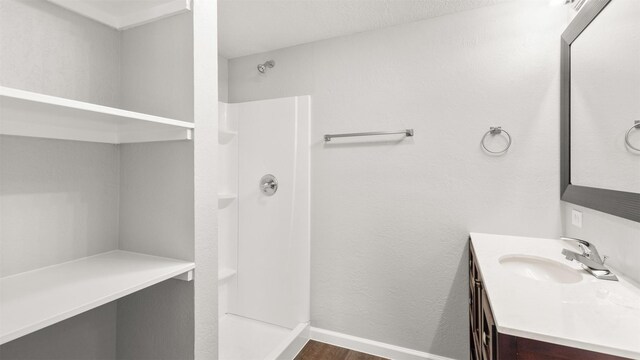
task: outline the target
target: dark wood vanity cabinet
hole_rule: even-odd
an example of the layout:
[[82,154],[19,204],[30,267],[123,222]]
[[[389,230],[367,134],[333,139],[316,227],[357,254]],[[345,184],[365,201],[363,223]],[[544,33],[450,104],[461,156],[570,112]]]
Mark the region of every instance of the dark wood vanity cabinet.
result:
[[469,294],[470,356],[471,360],[532,360],[536,359],[553,360],[619,360],[624,358],[545,342],[498,333],[495,324],[493,314],[476,260],[476,256],[471,242],[469,242]]

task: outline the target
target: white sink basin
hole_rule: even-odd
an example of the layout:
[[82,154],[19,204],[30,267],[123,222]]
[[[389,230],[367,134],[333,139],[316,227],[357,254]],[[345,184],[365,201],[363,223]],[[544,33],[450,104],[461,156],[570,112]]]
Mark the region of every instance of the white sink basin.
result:
[[499,262],[503,267],[516,274],[533,280],[567,284],[581,282],[583,278],[580,272],[566,265],[556,261],[541,257],[522,255],[505,255],[500,258]]

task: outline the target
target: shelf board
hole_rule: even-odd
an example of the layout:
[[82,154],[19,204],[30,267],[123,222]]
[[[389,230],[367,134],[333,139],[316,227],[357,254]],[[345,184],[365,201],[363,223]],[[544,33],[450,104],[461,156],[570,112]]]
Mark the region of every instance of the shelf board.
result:
[[218,202],[219,208],[221,208],[225,207],[231,203],[231,202],[237,198],[237,194],[227,193],[218,193]]
[[84,141],[114,144],[192,139],[193,123],[166,118],[83,102],[0,86],[0,134],[44,138]]
[[219,130],[219,135],[218,133],[219,139],[219,143],[221,144],[225,144],[227,143],[237,136],[238,133],[236,131],[226,130]]
[[237,198],[237,195],[232,193],[219,193],[218,195],[218,199],[221,200],[232,200]]
[[116,250],[2,278],[0,278],[0,345],[130,294],[163,281],[192,271],[195,267],[195,263],[118,250]]
[[52,3],[118,30],[124,30],[168,17],[174,15],[191,10],[191,0],[157,0],[135,1],[97,1],[75,0],[47,0]]
[[218,282],[222,282],[229,279],[237,274],[237,272],[235,269],[227,268],[222,268],[224,269],[220,269],[218,276]]

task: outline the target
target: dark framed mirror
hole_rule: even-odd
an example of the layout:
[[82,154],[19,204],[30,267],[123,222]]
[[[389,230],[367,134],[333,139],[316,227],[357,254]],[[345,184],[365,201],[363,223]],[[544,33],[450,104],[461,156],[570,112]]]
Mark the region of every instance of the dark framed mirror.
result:
[[640,127],[634,122],[640,119],[640,23],[638,15],[640,11],[640,0],[589,0],[562,34],[561,43],[561,200],[634,221],[640,222],[640,154],[633,145],[640,144]]

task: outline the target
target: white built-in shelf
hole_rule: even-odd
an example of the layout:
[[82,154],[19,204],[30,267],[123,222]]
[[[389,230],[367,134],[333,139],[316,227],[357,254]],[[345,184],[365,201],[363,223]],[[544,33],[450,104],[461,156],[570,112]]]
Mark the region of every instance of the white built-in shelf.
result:
[[232,200],[237,198],[237,195],[232,193],[219,193],[218,195],[218,199],[221,200]]
[[21,136],[106,143],[114,144],[192,139],[192,135],[194,127],[193,123],[166,118],[68,99],[0,86],[0,134]]
[[220,208],[228,205],[234,200],[237,198],[237,194],[229,193],[218,193],[218,203]]
[[226,130],[219,130],[219,143],[221,144],[225,144],[227,143],[237,136],[238,133],[236,131]]
[[227,268],[223,268],[219,270],[218,279],[219,282],[222,282],[231,278],[237,274],[237,272],[235,269]]
[[191,0],[156,0],[134,1],[98,1],[76,0],[47,0],[50,2],[86,17],[99,22],[116,29],[123,30],[165,18],[174,15],[191,10]]
[[195,263],[117,250],[6,277],[0,279],[0,345],[130,294],[173,277],[190,280]]

